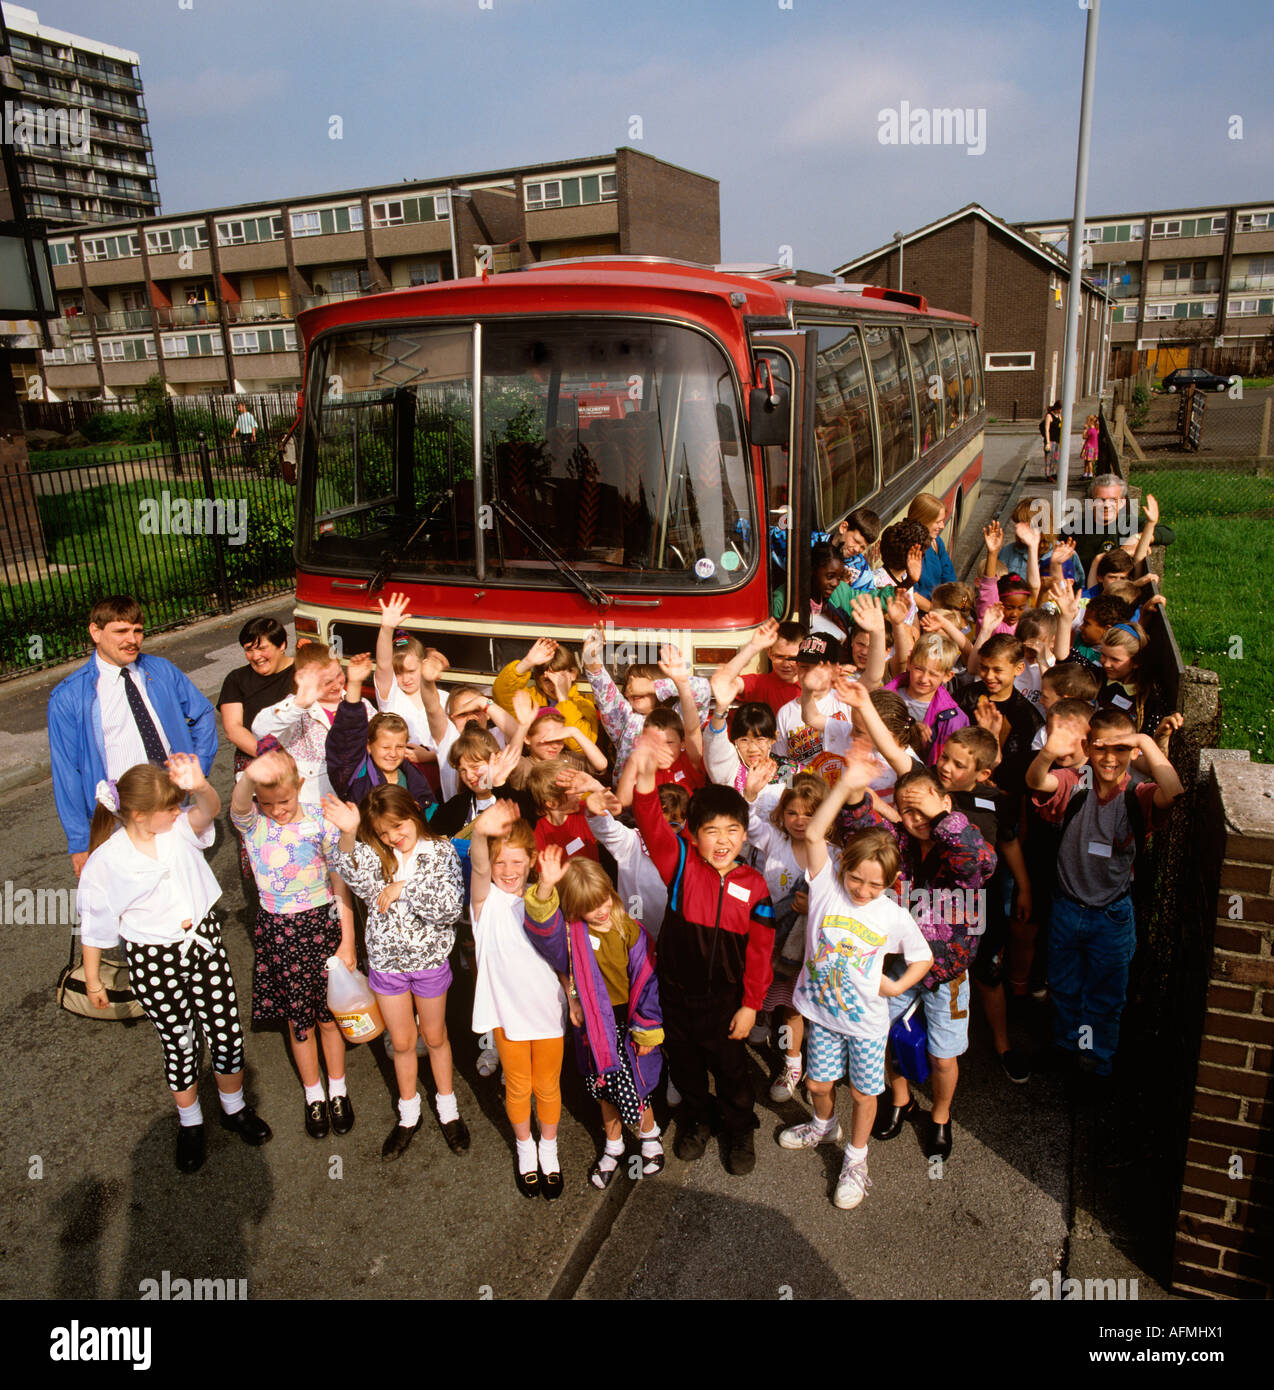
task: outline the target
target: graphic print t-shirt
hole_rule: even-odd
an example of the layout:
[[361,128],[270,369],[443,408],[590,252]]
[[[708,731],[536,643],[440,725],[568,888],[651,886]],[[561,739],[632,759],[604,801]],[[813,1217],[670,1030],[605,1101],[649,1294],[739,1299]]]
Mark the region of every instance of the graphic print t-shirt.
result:
[[830,858],[821,871],[810,879],[805,959],[794,990],[794,1003],[802,1016],[838,1033],[857,1038],[883,1038],[889,1030],[888,1000],[879,994],[885,956],[901,952],[908,964],[927,959],[933,954],[910,913],[884,894],[863,907],[852,902],[839,881]]

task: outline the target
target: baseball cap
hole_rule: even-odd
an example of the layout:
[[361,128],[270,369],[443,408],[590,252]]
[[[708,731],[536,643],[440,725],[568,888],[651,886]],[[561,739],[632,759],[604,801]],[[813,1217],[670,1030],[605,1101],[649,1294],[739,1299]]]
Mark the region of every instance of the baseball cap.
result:
[[804,665],[815,665],[825,663],[841,663],[843,659],[842,641],[826,633],[814,633],[802,640],[795,657],[796,663]]

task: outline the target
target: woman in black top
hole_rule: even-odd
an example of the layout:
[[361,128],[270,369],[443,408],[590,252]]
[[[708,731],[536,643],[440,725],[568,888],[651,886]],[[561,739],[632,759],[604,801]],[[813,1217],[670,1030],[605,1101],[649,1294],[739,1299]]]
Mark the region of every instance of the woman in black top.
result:
[[226,735],[235,746],[234,769],[236,777],[257,754],[257,742],[251,731],[251,723],[260,711],[285,699],[292,691],[292,658],[287,653],[287,632],[276,619],[261,616],[242,627],[238,641],[244,649],[247,664],[230,672],[224,680],[217,703]]

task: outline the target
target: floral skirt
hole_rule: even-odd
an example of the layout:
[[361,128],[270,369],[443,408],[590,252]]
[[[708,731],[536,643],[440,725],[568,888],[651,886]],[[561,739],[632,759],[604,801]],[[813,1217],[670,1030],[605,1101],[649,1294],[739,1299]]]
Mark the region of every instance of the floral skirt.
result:
[[303,1041],[317,1022],[332,1018],[327,1006],[326,960],[340,947],[341,929],[336,903],[296,913],[280,914],[258,909],[254,932],[253,1023],[285,1020],[295,1028],[298,1039]]

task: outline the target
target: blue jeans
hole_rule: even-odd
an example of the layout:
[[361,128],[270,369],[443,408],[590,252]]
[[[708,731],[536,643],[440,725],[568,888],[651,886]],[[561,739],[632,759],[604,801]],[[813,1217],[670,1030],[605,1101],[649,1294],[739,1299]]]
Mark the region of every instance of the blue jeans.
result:
[[1126,894],[1104,907],[1088,907],[1058,893],[1053,900],[1049,939],[1049,988],[1055,1010],[1054,1037],[1058,1046],[1069,1051],[1091,1051],[1098,1075],[1109,1075],[1118,1044],[1119,1022],[1125,1001],[1130,965],[1136,947],[1136,930],[1131,896]]

